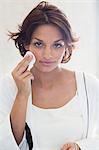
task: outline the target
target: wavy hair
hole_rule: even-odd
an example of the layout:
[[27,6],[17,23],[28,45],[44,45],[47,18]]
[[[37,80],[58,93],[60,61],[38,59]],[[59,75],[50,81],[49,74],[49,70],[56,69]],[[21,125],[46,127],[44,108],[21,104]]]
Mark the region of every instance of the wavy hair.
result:
[[14,33],[10,32],[9,33],[10,38],[14,40],[15,44],[15,45],[19,50],[21,55],[24,56],[27,50],[25,48],[26,45],[30,44],[31,38],[31,37],[33,33],[36,29],[39,26],[45,24],[52,24],[57,26],[61,32],[63,36],[67,46],[67,48],[65,52],[65,55],[63,56],[62,63],[68,62],[70,60],[72,53],[72,51],[75,47],[75,42],[79,41],[77,40],[79,39],[75,37],[72,31],[71,26],[68,20],[66,15],[57,7],[48,3],[49,2],[41,1],[36,7],[32,9],[28,15],[27,15],[22,24],[18,26],[18,32]]

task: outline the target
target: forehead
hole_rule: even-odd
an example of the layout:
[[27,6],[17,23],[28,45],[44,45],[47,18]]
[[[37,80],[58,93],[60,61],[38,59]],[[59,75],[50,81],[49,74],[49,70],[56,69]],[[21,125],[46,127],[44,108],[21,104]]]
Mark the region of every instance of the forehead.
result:
[[46,41],[47,39],[54,40],[52,39],[57,40],[60,38],[63,38],[62,34],[60,30],[57,26],[50,24],[44,24],[46,25],[41,25],[36,28],[32,35],[32,38],[36,38],[35,37],[39,38],[43,40],[45,39]]

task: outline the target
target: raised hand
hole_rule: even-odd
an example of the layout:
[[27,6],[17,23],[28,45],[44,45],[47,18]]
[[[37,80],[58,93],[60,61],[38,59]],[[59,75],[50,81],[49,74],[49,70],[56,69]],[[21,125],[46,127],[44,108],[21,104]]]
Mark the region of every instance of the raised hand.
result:
[[30,93],[30,86],[31,88],[30,84],[30,80],[33,80],[34,78],[32,74],[29,70],[27,70],[29,64],[32,59],[33,56],[29,55],[27,56],[18,64],[14,70],[13,69],[12,75],[16,83],[18,89],[18,93],[22,94],[28,97]]

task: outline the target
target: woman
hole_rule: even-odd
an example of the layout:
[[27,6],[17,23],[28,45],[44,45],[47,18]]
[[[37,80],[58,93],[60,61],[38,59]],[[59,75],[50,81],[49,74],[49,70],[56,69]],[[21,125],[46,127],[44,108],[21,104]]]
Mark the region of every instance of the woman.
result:
[[36,57],[36,61],[34,65],[30,71],[27,70],[29,64],[32,59],[32,56],[24,57],[22,61],[18,64],[12,72],[12,75],[1,80],[0,97],[0,150],[6,150],[10,149],[17,150],[81,150],[99,150],[99,119],[98,115],[99,97],[99,81],[95,78],[89,75],[79,72],[73,71],[60,67],[59,64],[68,62],[70,59],[73,51],[75,47],[75,43],[78,39],[73,36],[72,30],[66,16],[55,6],[51,5],[46,2],[41,2],[31,11],[25,19],[22,24],[19,28],[19,32],[15,33],[10,33],[10,37],[15,41],[16,48],[17,47],[23,57],[27,51],[31,51]]

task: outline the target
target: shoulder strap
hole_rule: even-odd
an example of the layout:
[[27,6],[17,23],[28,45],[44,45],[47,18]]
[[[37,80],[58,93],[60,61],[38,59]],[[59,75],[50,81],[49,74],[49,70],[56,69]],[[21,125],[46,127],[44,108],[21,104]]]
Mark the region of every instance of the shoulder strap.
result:
[[89,102],[88,93],[86,81],[85,74],[83,72],[83,77],[85,90],[87,103],[87,126],[86,139],[88,135],[89,123]]

